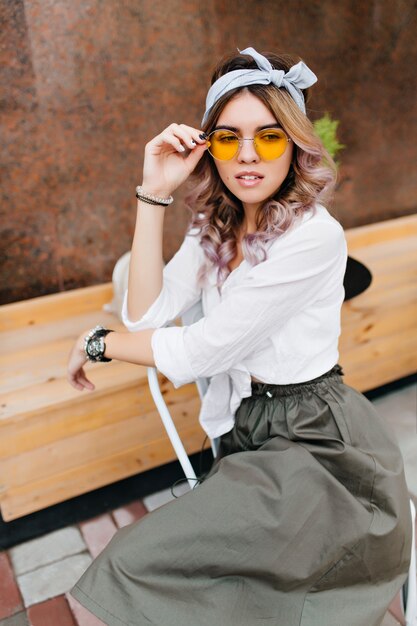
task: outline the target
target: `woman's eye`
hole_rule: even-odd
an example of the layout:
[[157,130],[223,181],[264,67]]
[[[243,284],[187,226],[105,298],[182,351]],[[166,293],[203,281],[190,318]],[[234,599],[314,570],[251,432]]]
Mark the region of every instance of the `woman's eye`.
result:
[[218,141],[222,142],[223,143],[228,143],[236,141],[236,136],[230,134],[228,135],[223,135],[219,137],[218,136]]
[[261,139],[267,141],[273,142],[274,141],[280,140],[282,137],[279,135],[275,133],[267,133],[269,134],[262,135]]

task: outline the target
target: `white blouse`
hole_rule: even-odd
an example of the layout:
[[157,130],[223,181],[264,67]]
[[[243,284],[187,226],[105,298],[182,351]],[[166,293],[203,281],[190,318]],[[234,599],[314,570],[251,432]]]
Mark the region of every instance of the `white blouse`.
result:
[[[347,247],[342,225],[321,205],[316,205],[316,212],[308,211],[285,233],[268,246],[268,259],[253,267],[245,260],[229,274],[220,291],[216,285],[216,270],[210,272],[208,283],[202,291],[196,284],[197,271],[205,257],[196,235],[187,234],[181,247],[163,270],[163,287],[158,297],[138,322],[128,320],[126,292],[122,314],[124,325],[132,332],[150,328],[157,328],[152,337],[152,347],[156,366],[177,388],[198,378],[210,378],[209,387],[203,399],[199,417],[201,425],[211,439],[230,431],[233,426],[235,413],[242,399],[251,395],[251,376],[266,383],[287,384],[308,381],[326,372],[338,362],[338,340],[340,333],[340,312],[344,297],[343,281],[347,259]],[[200,300],[204,317],[189,326],[166,326]]]

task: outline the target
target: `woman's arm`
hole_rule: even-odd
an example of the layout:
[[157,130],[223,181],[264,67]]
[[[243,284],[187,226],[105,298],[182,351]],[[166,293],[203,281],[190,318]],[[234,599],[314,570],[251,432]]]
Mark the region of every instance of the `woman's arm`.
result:
[[[134,320],[139,320],[156,299],[162,288],[163,256],[162,257],[163,228],[165,207],[148,205],[138,199],[136,223],[130,258],[128,285],[128,307],[129,317]],[[149,193],[156,193],[149,186]]]
[[[147,329],[132,334],[128,332],[112,332],[107,335],[105,339],[106,349],[104,355],[107,358],[154,367],[155,365],[151,343],[152,336],[155,331],[154,329]],[[83,367],[88,360],[84,348],[84,337],[90,332],[86,330],[77,340],[74,345],[69,358],[67,374],[68,382],[75,388],[81,391],[84,389],[94,390],[95,386],[87,377]]]
[[[126,313],[131,327],[141,326],[142,322],[134,323],[134,320],[140,320],[162,292],[163,278],[162,238],[165,207],[138,201],[136,226],[132,246],[129,274],[127,306]],[[168,197],[192,172],[206,149],[206,142],[200,130],[184,125],[172,124],[146,145],[142,187],[145,192],[160,197]],[[135,333],[133,342],[131,333],[111,332],[106,339],[106,357],[149,366],[155,366],[151,344],[151,339],[154,329],[147,328]],[[69,357],[67,378],[70,384],[79,390],[95,388],[86,375],[83,367],[87,360],[84,350],[84,338],[89,332],[85,331],[76,341]],[[169,289],[160,302],[165,317],[185,305],[184,296],[187,303],[193,302],[196,297],[194,283],[186,276],[186,282],[181,289],[182,294],[180,299],[173,297],[174,303],[165,302],[170,297]],[[195,251],[188,239],[173,261],[165,269],[173,290],[178,286],[175,280],[175,274],[182,261],[190,255],[194,259]],[[194,263],[187,263],[185,274],[195,270]],[[175,295],[171,290],[171,296]]]
[[[128,316],[131,321],[139,320],[157,298],[162,288],[163,257],[162,252],[164,219],[166,208],[162,206],[151,205],[138,200],[135,231],[132,246],[129,270],[127,307]],[[148,143],[145,148],[143,179],[142,187],[146,192],[159,197],[168,197],[187,179],[206,149],[205,141],[199,130],[185,125],[171,124],[168,128]]]
[[127,330],[134,332],[151,328],[158,328],[166,325],[179,317],[201,298],[201,287],[197,281],[198,270],[203,262],[204,256],[197,232],[190,231],[185,237],[179,249],[162,270],[162,287],[160,293],[151,305],[138,321],[132,321],[128,313],[127,303],[129,295],[128,290],[124,297],[122,309],[122,320]]

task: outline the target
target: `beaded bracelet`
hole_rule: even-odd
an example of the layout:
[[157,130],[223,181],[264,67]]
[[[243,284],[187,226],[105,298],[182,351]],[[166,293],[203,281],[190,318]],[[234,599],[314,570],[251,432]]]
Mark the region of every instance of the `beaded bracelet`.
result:
[[144,190],[142,186],[136,186],[136,197],[140,200],[146,203],[154,205],[167,206],[171,204],[174,200],[171,194],[168,198],[159,197],[149,193]]

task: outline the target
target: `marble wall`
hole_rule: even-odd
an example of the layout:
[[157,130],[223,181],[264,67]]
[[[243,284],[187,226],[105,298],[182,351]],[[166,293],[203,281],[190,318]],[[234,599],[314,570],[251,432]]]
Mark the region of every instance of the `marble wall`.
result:
[[[416,212],[417,189],[416,94],[417,12],[414,0],[338,0],[226,0],[3,0],[0,41],[1,183],[1,243],[0,298],[3,303],[110,280],[115,260],[130,247],[135,215],[134,187],[141,181],[143,144],[173,120],[198,126],[211,70],[220,55],[251,45],[259,49],[291,52],[301,56],[320,77],[312,92],[310,113],[313,120],[327,111],[340,121],[340,140],[347,146],[341,157],[340,179],[332,211],[346,228]],[[179,246],[189,215],[183,205],[183,190],[177,191],[175,204],[167,211],[164,251],[167,261]]]

